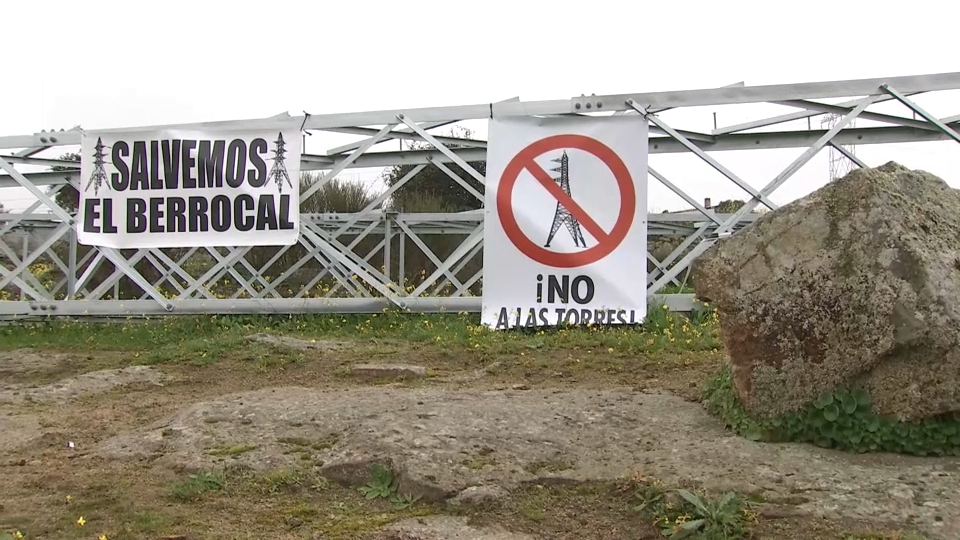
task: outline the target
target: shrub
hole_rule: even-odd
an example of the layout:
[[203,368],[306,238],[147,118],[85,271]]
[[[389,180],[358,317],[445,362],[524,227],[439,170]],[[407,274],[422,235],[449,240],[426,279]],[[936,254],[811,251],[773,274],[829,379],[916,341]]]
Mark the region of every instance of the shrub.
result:
[[960,414],[949,414],[921,421],[903,422],[872,412],[869,393],[860,388],[841,388],[824,394],[801,410],[771,419],[757,419],[750,416],[735,395],[730,367],[726,365],[716,377],[709,382],[705,389],[706,408],[738,434],[754,441],[777,442],[808,442],[824,447],[856,452],[891,452],[915,455],[952,456],[960,455]]

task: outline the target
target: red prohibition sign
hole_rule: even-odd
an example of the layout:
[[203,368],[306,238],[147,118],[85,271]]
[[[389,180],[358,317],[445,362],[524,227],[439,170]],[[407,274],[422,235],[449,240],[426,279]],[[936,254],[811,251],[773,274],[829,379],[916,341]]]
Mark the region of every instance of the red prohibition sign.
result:
[[[552,267],[567,268],[584,266],[600,260],[615,250],[626,237],[633,223],[636,207],[636,193],[632,178],[625,164],[615,152],[598,140],[581,135],[566,134],[548,137],[534,142],[522,150],[508,163],[501,177],[497,195],[497,208],[500,221],[507,236],[522,253],[533,260]],[[598,158],[611,170],[617,183],[621,198],[620,211],[614,226],[609,233],[603,230],[596,221],[559,186],[554,179],[535,162],[535,158],[547,152],[564,148],[574,148],[590,153]],[[513,189],[523,169],[527,169],[542,186],[570,212],[597,241],[597,245],[582,251],[571,253],[558,253],[544,248],[530,240],[519,227],[513,208]]]

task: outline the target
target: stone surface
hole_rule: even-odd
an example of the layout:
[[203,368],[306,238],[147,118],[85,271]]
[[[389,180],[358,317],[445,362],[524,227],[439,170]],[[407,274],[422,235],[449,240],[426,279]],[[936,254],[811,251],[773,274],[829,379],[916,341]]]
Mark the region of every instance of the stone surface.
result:
[[360,364],[351,366],[350,371],[351,375],[358,377],[381,378],[423,378],[426,374],[426,369],[421,366],[401,364]]
[[874,410],[904,420],[926,418],[960,408],[960,193],[933,175],[889,163],[879,168],[855,171],[813,193],[764,216],[732,236],[720,240],[699,259],[693,272],[698,297],[713,303],[719,311],[724,343],[731,359],[736,391],[746,408],[755,415],[768,418],[801,408],[825,392],[841,386],[863,386],[872,394]]
[[457,517],[440,515],[403,520],[386,526],[372,536],[371,540],[536,540],[533,536],[520,533],[514,533],[500,527],[478,528],[468,525],[467,517]]
[[[760,492],[769,505],[788,506],[815,516],[838,515],[852,519],[902,523],[912,520],[938,537],[960,537],[960,491],[955,489],[960,473],[960,458],[927,459],[888,455],[853,455],[800,444],[761,444],[731,434],[699,405],[668,394],[645,394],[628,389],[491,391],[431,388],[401,389],[374,387],[336,391],[288,386],[235,394],[188,406],[175,415],[139,431],[104,439],[89,456],[116,459],[150,458],[151,465],[192,471],[236,464],[263,470],[304,466],[301,450],[310,452],[313,463],[323,463],[319,470],[331,479],[361,485],[369,481],[369,465],[375,461],[397,470],[402,492],[424,495],[424,500],[450,500],[474,485],[508,490],[525,484],[613,479],[640,472],[674,486],[688,481],[722,491]],[[210,454],[212,448],[253,444],[256,448],[229,458]],[[913,491],[909,503],[903,498],[909,486]],[[922,506],[932,500],[940,506]]]
[[332,351],[340,349],[348,345],[347,343],[343,342],[324,340],[307,340],[285,336],[278,336],[266,333],[258,333],[245,337],[249,341],[267,344],[272,346],[303,351],[309,350],[324,351]]
[[18,385],[8,385],[0,388],[0,403],[45,402],[52,402],[61,403],[88,394],[106,391],[118,386],[140,383],[144,383],[162,386],[162,382],[165,378],[164,374],[155,368],[148,366],[131,366],[120,369],[102,370],[83,374],[62,380],[56,383],[38,387],[33,387]]
[[0,410],[0,442],[0,453],[12,451],[27,447],[42,436],[43,432],[38,417],[34,415]]
[[456,495],[452,500],[456,504],[472,506],[479,506],[496,502],[510,495],[505,489],[495,485],[479,485],[468,487]]

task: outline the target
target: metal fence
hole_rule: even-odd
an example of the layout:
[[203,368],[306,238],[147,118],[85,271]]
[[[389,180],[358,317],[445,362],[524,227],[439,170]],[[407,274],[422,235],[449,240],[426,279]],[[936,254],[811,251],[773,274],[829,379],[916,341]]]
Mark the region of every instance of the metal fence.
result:
[[[937,119],[909,98],[919,94],[960,89],[960,73],[751,87],[740,84],[714,89],[580,97],[548,101],[525,102],[515,99],[490,104],[305,116],[303,130],[353,134],[362,138],[322,154],[303,154],[301,170],[324,172],[318,181],[300,194],[304,201],[347,169],[413,165],[413,170],[359,213],[344,214],[303,213],[299,244],[280,248],[213,246],[202,248],[121,250],[77,245],[72,213],[54,203],[56,193],[67,185],[79,186],[79,163],[40,156],[81,142],[79,129],[0,137],[0,148],[14,151],[0,157],[0,187],[23,187],[37,199],[22,213],[0,213],[0,319],[45,315],[82,316],[137,316],[163,314],[244,313],[376,312],[393,308],[423,312],[480,311],[482,287],[483,210],[454,213],[395,213],[384,204],[393,192],[426,167],[436,167],[482,201],[482,195],[450,169],[454,163],[482,185],[486,178],[469,164],[486,160],[485,140],[439,135],[430,132],[460,121],[505,116],[641,114],[650,122],[649,154],[686,154],[709,165],[745,193],[746,204],[732,213],[716,213],[651,166],[648,175],[685,200],[690,211],[649,215],[648,295],[678,311],[693,306],[692,294],[682,294],[691,263],[721,237],[756,219],[758,205],[776,210],[770,196],[826,146],[860,167],[868,166],[846,146],[957,140],[960,115]],[[660,116],[665,110],[738,104],[771,103],[793,107],[795,112],[700,132],[670,126]],[[716,153],[735,150],[759,151],[788,148],[807,149],[762,188],[758,190],[719,162]],[[164,127],[191,128],[272,125],[279,117]],[[421,141],[427,148],[383,152],[377,144],[396,139]],[[912,117],[870,112],[867,107],[895,99]],[[815,130],[808,119],[827,113],[837,118]],[[411,272],[410,257],[420,258],[419,272]],[[806,127],[787,129],[786,124],[807,119]],[[834,105],[813,100],[853,98]],[[878,125],[852,127],[855,118]]]

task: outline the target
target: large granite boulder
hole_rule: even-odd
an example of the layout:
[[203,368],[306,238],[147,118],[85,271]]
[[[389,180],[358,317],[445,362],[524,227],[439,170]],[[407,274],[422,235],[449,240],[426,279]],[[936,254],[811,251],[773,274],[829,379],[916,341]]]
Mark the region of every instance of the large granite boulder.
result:
[[901,420],[915,420],[960,409],[960,192],[929,173],[911,170],[892,162],[877,168],[857,170],[813,193],[764,216],[731,236],[720,240],[699,259],[693,271],[698,297],[713,303],[718,309],[724,343],[730,356],[736,393],[748,412],[762,419],[801,409],[824,392],[841,387],[863,386],[870,394],[874,411]]

